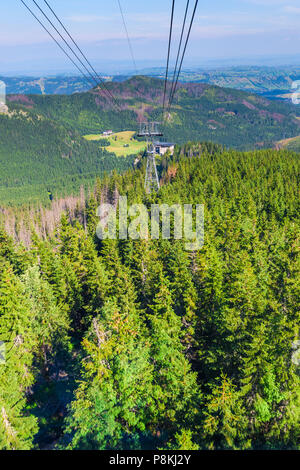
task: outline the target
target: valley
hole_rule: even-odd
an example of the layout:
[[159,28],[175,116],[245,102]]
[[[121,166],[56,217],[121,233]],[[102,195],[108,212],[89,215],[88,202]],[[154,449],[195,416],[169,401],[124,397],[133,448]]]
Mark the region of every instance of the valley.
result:
[[[8,112],[0,115],[0,161],[1,165],[0,188],[0,205],[39,201],[48,202],[48,190],[56,197],[78,193],[81,185],[87,188],[92,185],[97,177],[113,171],[122,172],[133,167],[137,154],[142,154],[146,144],[137,140],[131,140],[141,121],[148,120],[161,121],[163,82],[159,79],[137,76],[123,82],[112,82],[108,85],[120,104],[121,112],[117,111],[98,89],[71,95],[7,95]],[[179,84],[176,98],[164,124],[164,140],[181,144],[190,141],[211,141],[229,148],[240,150],[275,148],[279,141],[300,135],[300,109],[291,104],[273,101],[251,93],[199,83]],[[109,137],[108,145],[102,146],[97,136],[111,128],[118,138]]]
[[[235,456],[261,458],[261,452],[300,451],[300,211],[299,188],[300,162],[300,101],[299,8],[280,0],[229,2],[154,2],[74,2],[25,0],[2,3],[0,101],[0,451],[45,450],[56,458],[62,454],[48,451],[93,451],[98,465],[169,466],[180,464],[203,466],[203,452],[232,466]],[[20,70],[24,76],[5,76]]]

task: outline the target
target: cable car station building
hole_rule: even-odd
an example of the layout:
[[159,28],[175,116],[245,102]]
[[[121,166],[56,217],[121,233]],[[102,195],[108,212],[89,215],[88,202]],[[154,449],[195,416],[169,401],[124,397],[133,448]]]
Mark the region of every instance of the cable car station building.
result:
[[169,150],[172,156],[174,152],[174,148],[175,144],[166,142],[156,142],[155,144],[154,142],[155,152],[155,153],[159,155],[163,155]]

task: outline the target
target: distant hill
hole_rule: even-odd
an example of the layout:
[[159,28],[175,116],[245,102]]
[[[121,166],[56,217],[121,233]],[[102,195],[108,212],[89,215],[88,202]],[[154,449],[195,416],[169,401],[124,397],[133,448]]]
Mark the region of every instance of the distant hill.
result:
[[250,66],[238,67],[232,67],[212,69],[204,69],[185,71],[181,74],[181,81],[186,82],[196,82],[209,84],[237,89],[262,95],[271,99],[278,99],[291,101],[289,94],[292,92],[292,86],[293,82],[300,79],[300,66],[294,66],[288,67],[282,66],[274,67]]
[[0,76],[0,80],[5,82],[8,94],[70,94],[78,92],[87,91],[89,87],[83,78],[77,76],[73,77],[69,76],[45,77],[29,77],[25,76],[17,77],[8,77]]
[[[289,95],[292,90],[292,82],[300,79],[300,66],[238,66],[211,68],[194,68],[190,70],[186,69],[181,72],[180,81],[184,83],[203,83],[237,89],[244,91],[256,93],[273,99],[290,100]],[[0,77],[7,85],[7,92],[11,94],[70,94],[87,91],[88,87],[85,80],[82,76],[59,75],[52,77]],[[145,76],[163,79],[165,75],[165,69],[161,67],[143,69],[140,73]],[[104,80],[120,82],[128,80],[133,75],[108,75],[103,77]],[[172,77],[172,69],[170,75]]]
[[[300,109],[291,104],[271,101],[262,97],[237,90],[195,83],[187,83],[179,85],[173,108],[164,129],[166,139],[180,144],[190,140],[212,141],[234,148],[244,150],[265,147],[273,147],[278,140],[296,136],[300,133],[300,121],[296,118],[300,113]],[[67,96],[41,96],[33,95],[24,99],[30,100],[25,105],[53,120],[58,121],[75,129],[82,135],[98,133],[112,127],[114,131],[131,130],[136,128],[139,121],[150,119],[155,120],[161,120],[161,112],[163,97],[163,84],[162,80],[149,77],[134,77],[122,83],[114,82],[107,84],[119,101],[123,111],[118,113],[110,103],[106,101],[98,90]],[[10,104],[20,103],[20,97],[8,97]]]
[[[102,92],[96,89],[87,92],[70,95],[23,95],[14,94],[7,97],[9,113],[0,115],[0,203],[36,200],[47,197],[47,189],[59,193],[69,193],[78,189],[81,183],[86,184],[97,176],[113,170],[122,171],[130,167],[135,159],[134,155],[120,158],[111,153],[109,147],[101,147],[100,142],[84,140],[83,135],[99,134],[108,129],[118,132],[123,131],[133,131],[138,128],[138,122],[145,120],[162,120],[163,80],[141,76],[131,78],[124,82],[113,82],[106,84],[117,98],[122,110],[118,111],[103,96]],[[268,100],[256,95],[236,90],[196,83],[180,84],[171,111],[164,126],[164,139],[179,144],[189,141],[212,141],[235,149],[246,150],[258,148],[275,147],[278,141],[300,135],[300,120],[296,118],[300,111],[294,105]]]

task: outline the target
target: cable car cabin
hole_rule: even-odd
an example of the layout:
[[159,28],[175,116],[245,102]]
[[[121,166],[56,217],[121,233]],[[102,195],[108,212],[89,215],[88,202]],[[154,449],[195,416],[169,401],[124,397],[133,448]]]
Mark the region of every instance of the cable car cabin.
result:
[[174,149],[175,145],[176,144],[164,142],[156,142],[155,144],[154,142],[155,153],[159,155],[164,155],[169,150],[172,156],[174,153]]

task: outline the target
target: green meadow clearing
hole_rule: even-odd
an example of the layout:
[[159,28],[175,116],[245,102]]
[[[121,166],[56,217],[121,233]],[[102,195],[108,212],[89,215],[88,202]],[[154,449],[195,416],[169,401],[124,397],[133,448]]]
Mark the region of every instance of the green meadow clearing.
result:
[[296,136],[296,137],[285,139],[282,140],[277,143],[277,147],[278,149],[282,149],[283,148],[291,151],[300,152],[300,136]]
[[85,135],[84,138],[89,141],[96,141],[107,140],[110,142],[110,146],[107,147],[107,150],[114,153],[118,156],[126,156],[130,155],[137,154],[142,151],[146,148],[146,143],[135,140],[133,137],[135,133],[134,131],[122,131],[124,132],[119,132],[107,137],[102,135],[93,134],[89,135]]

